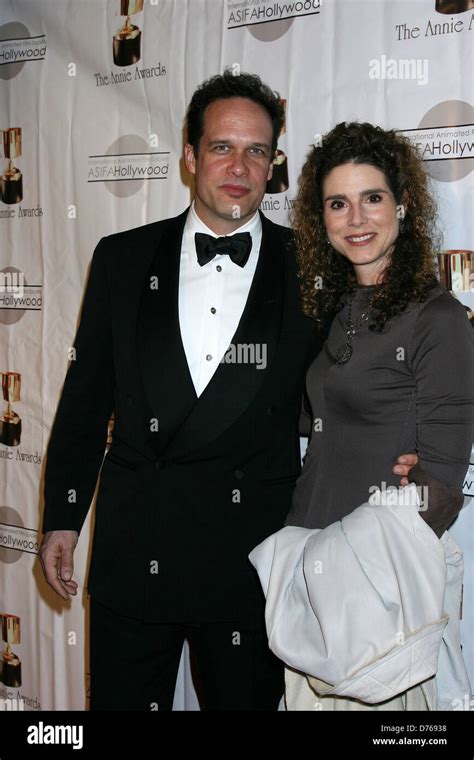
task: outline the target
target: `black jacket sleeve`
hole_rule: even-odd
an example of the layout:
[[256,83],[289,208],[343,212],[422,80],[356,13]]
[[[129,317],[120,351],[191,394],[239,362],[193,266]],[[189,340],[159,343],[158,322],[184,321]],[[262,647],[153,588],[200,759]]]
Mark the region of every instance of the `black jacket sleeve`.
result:
[[69,365],[52,430],[48,448],[44,482],[44,494],[45,506],[42,527],[43,532],[58,529],[80,531],[91,503],[106,447],[108,424],[113,408],[114,375],[110,304],[106,261],[107,238],[102,238],[94,251],[79,324],[74,344],[75,356]]

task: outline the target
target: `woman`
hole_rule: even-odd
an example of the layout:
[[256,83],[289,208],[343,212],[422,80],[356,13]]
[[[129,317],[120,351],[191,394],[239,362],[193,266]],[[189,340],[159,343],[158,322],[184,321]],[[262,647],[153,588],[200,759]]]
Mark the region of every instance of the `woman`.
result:
[[[303,168],[294,216],[304,311],[321,326],[332,323],[324,347],[308,371],[306,408],[311,425],[309,445],[286,525],[323,529],[340,520],[369,499],[374,490],[399,485],[391,467],[403,451],[416,451],[419,458],[417,483],[431,475],[430,503],[426,511],[418,513],[440,537],[462,507],[462,482],[467,470],[473,436],[474,344],[465,309],[437,281],[433,249],[435,208],[427,188],[427,178],[410,142],[399,134],[369,124],[341,123],[325,136],[321,146],[312,149]],[[319,695],[302,673],[286,669],[288,709],[350,710],[355,709],[429,709],[420,685],[377,706],[346,698]]]

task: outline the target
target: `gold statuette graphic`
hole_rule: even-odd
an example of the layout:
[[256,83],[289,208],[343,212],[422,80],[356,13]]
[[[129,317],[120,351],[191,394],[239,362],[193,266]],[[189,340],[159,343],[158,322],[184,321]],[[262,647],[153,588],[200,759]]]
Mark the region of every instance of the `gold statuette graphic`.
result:
[[282,150],[278,149],[273,162],[273,173],[271,179],[267,181],[266,193],[272,194],[285,192],[289,187],[288,172],[288,166],[287,157]]
[[436,0],[436,11],[441,13],[448,14],[456,14],[461,13],[474,8],[474,0]]
[[[266,192],[268,194],[272,194],[285,192],[289,188],[288,169],[288,162],[287,157],[283,150],[277,149],[273,164],[273,173],[271,179],[267,181]],[[284,120],[280,132],[280,136],[286,133],[286,107],[287,103],[286,99],[280,99],[280,105],[282,106],[284,113]]]
[[12,402],[20,401],[21,377],[20,373],[12,372],[0,372],[1,377],[3,398],[7,403],[7,408],[0,417],[0,443],[9,446],[15,446],[20,445],[22,425],[19,415],[14,412],[12,408]]
[[[458,297],[457,293],[472,292],[474,288],[474,252],[469,250],[456,249],[452,249],[438,254],[439,274],[440,283],[451,292],[454,297]],[[474,327],[474,313],[471,308],[464,304],[472,327]]]
[[127,17],[123,26],[114,36],[113,41],[113,55],[114,63],[118,66],[128,66],[133,64],[140,60],[141,54],[141,30],[131,22],[130,16],[143,11],[144,0],[120,0],[120,15]]
[[438,255],[439,272],[440,282],[444,287],[453,292],[470,291],[474,286],[474,252],[468,250],[458,249],[451,249]]
[[21,155],[21,128],[10,128],[2,131],[3,137],[3,147],[4,157],[9,160],[8,166],[1,179],[1,198],[4,204],[15,204],[21,202],[23,198],[23,192],[22,175],[20,170],[14,166],[13,159]]
[[20,644],[20,617],[4,613],[0,615],[2,632],[2,640],[6,643],[6,647],[2,654],[0,662],[0,679],[6,686],[13,687],[20,687],[22,683],[21,662],[18,656],[11,650],[11,645]]

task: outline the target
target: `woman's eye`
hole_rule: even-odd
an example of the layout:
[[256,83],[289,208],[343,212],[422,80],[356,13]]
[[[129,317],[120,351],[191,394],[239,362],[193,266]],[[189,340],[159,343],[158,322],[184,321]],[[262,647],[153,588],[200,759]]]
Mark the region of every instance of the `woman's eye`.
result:
[[330,208],[338,210],[338,209],[343,208],[344,205],[342,201],[338,200],[335,200],[331,202]]
[[368,197],[369,202],[373,203],[377,203],[381,201],[382,200],[382,196],[378,194],[373,194]]

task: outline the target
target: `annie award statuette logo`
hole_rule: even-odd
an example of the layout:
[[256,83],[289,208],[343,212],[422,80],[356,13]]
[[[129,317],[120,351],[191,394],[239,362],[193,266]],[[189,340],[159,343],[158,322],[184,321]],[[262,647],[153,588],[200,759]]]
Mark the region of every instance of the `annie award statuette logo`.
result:
[[460,292],[471,292],[474,284],[474,252],[469,250],[451,249],[439,253],[437,257],[438,259],[439,277],[441,285],[453,293]]
[[114,63],[118,66],[129,66],[139,61],[141,57],[141,30],[131,22],[130,16],[143,11],[144,0],[120,0],[120,15],[126,17],[123,27],[113,36],[113,55]]
[[[285,192],[289,188],[288,169],[288,162],[287,157],[284,151],[279,148],[276,152],[273,162],[273,170],[272,177],[268,181],[266,187],[266,194],[273,194]],[[286,109],[287,103],[286,99],[280,99],[280,104],[283,109],[284,115],[284,120],[280,132],[280,136],[286,133]]]
[[16,158],[21,155],[21,128],[10,128],[5,130],[1,130],[3,138],[3,156],[9,160],[8,166],[1,178],[1,199],[4,204],[15,204],[21,202],[23,198],[22,174],[20,170],[14,166],[12,159]]
[[0,441],[3,445],[12,447],[20,445],[22,426],[21,419],[17,413],[12,410],[12,402],[20,401],[21,375],[15,372],[0,372],[3,398],[7,403],[7,408],[0,417]]
[[20,644],[20,617],[4,613],[0,615],[2,636],[2,640],[6,643],[6,647],[0,659],[0,681],[10,687],[20,687],[22,684],[21,662],[17,654],[12,651],[11,645]]
[[474,0],[436,0],[436,11],[441,13],[448,14],[458,14],[474,8]]

